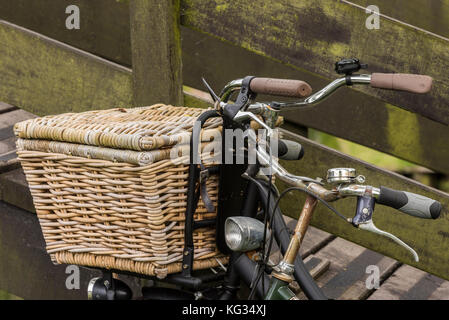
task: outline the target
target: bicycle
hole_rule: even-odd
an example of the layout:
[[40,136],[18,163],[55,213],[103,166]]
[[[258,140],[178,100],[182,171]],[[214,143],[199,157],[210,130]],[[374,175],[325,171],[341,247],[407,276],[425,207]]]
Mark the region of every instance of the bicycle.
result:
[[[321,102],[342,86],[369,85],[373,87],[421,93],[430,92],[433,78],[427,76],[404,74],[353,74],[366,67],[356,59],[344,59],[336,63],[335,70],[344,75],[314,94],[310,86],[303,81],[266,78],[259,78],[251,76],[229,82],[217,96],[204,79],[204,83],[215,102],[215,108],[202,114],[198,120],[203,125],[210,117],[222,117],[224,128],[247,130],[253,121],[263,129],[270,143],[268,149],[258,145],[256,151],[256,163],[239,165],[223,164],[219,175],[223,185],[221,199],[228,200],[219,209],[217,223],[217,247],[230,255],[228,267],[222,272],[193,274],[190,267],[194,255],[189,252],[189,234],[194,227],[193,215],[186,220],[186,248],[183,266],[187,266],[181,273],[168,276],[164,281],[180,286],[181,290],[170,288],[150,287],[143,290],[144,297],[150,299],[235,299],[242,281],[251,289],[249,298],[257,297],[270,300],[279,299],[297,299],[295,294],[289,289],[289,284],[295,279],[308,299],[319,300],[327,299],[307,270],[298,253],[317,203],[321,202],[334,213],[355,227],[388,237],[409,251],[418,262],[418,255],[411,247],[392,234],[377,228],[373,221],[375,203],[394,208],[402,212],[420,218],[437,219],[443,207],[438,201],[416,194],[382,187],[378,188],[364,184],[364,176],[357,176],[353,168],[332,168],[328,170],[327,179],[330,189],[320,180],[290,174],[279,163],[273,153],[284,160],[300,160],[305,152],[299,143],[277,138],[274,129],[281,110],[294,110]],[[280,200],[293,189],[306,193],[307,197],[293,234],[289,235],[279,207]],[[200,193],[193,191],[209,173],[204,168],[191,164],[189,175],[188,206],[193,213]],[[346,218],[328,203],[347,197],[357,197],[356,212],[354,218]],[[264,103],[255,101],[257,94],[305,98],[301,101]],[[102,297],[117,296],[109,292],[117,287],[104,288],[103,282],[93,279],[89,288],[91,297],[102,290]],[[268,258],[274,241],[278,242],[283,258],[278,265],[270,265]],[[191,160],[197,147],[201,126],[193,129],[190,146]],[[272,183],[272,175],[290,187],[279,193]],[[246,134],[247,142],[257,144],[257,135]],[[270,168],[269,174],[259,174],[262,168]],[[229,100],[237,91],[237,97],[233,103]],[[110,283],[121,283],[110,277]],[[223,149],[223,153],[236,151]]]

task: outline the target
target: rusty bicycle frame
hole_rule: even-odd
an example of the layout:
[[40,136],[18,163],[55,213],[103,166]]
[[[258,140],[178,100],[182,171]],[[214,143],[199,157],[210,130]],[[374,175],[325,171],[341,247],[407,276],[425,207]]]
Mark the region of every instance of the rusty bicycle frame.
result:
[[289,285],[294,279],[290,270],[293,270],[294,266],[294,262],[299,251],[301,245],[310,223],[313,213],[318,201],[315,197],[308,195],[303,206],[302,211],[295,228],[289,245],[282,261],[280,262],[278,271],[273,272],[272,276],[273,276],[270,288],[265,298],[266,300],[283,299],[292,300],[297,299],[295,294],[289,289]]

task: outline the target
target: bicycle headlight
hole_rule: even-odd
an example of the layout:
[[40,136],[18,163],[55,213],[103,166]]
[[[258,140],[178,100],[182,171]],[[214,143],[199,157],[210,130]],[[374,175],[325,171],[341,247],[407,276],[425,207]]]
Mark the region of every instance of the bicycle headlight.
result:
[[[260,221],[256,219],[247,217],[236,216],[227,218],[225,224],[225,239],[226,243],[231,250],[236,251],[243,252],[250,251],[256,249],[260,247],[263,241],[264,228],[264,224]],[[269,233],[267,231],[267,238],[269,237]]]

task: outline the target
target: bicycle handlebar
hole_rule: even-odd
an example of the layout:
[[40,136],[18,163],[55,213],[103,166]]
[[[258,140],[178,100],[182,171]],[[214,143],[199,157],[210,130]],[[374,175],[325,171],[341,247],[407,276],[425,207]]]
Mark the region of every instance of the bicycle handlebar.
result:
[[[278,110],[314,104],[323,100],[340,87],[344,85],[363,84],[369,84],[374,87],[406,91],[418,93],[427,93],[432,87],[432,78],[424,75],[400,74],[389,74],[375,73],[371,75],[366,74],[354,75],[349,75],[335,80],[324,88],[300,102],[276,103],[276,106],[271,106],[261,103],[255,103],[247,106],[246,111],[238,111],[234,117],[233,121],[245,121],[252,119],[268,130],[270,138],[273,130],[255,115]],[[369,187],[372,197],[376,198],[378,203],[392,207],[402,212],[416,217],[437,219],[443,207],[438,201],[419,195],[404,191],[397,191],[385,187],[375,188]],[[280,180],[290,185],[307,189],[326,201],[334,201],[346,196],[364,196],[367,190],[365,186],[352,185],[336,190],[326,190],[319,181],[305,177],[293,176],[276,161],[272,161],[270,155],[263,150],[257,149],[259,160],[263,165],[271,166],[274,173]],[[257,93],[263,93],[294,96],[304,96],[311,92],[311,87],[304,81],[267,78],[249,77],[249,89]],[[231,82],[224,88],[221,95],[225,102],[232,93],[242,86],[243,78]],[[289,148],[281,142],[281,150],[285,149],[283,153],[287,153]],[[296,150],[293,158],[298,159],[302,154]],[[227,105],[222,100],[220,105]]]
[[380,189],[365,185],[358,185],[354,184],[342,187],[333,192],[333,190],[328,190],[322,186],[311,183],[308,187],[309,190],[312,189],[314,193],[320,196],[326,196],[328,201],[334,201],[343,197],[352,196],[360,197],[362,196],[369,195],[376,199],[376,203],[396,209],[404,213],[415,217],[427,219],[436,219],[439,217],[442,210],[442,206],[440,202],[424,196],[405,191],[400,191],[381,186]]
[[[292,110],[301,107],[313,105],[323,101],[332,93],[342,86],[346,85],[350,86],[356,84],[372,85],[371,87],[409,92],[422,94],[427,93],[431,90],[433,81],[432,77],[424,75],[410,74],[397,74],[373,73],[372,75],[368,74],[363,74],[349,75],[336,79],[319,91],[311,95],[312,89],[306,82],[299,80],[280,79],[268,78],[260,78],[254,77],[250,83],[250,89],[255,93],[261,93],[281,96],[294,97],[308,97],[301,101],[288,102],[278,103],[276,107],[280,110]],[[226,102],[234,91],[240,88],[243,79],[238,79],[228,83],[221,92],[222,101]]]
[[380,193],[377,202],[380,204],[394,208],[406,214],[421,218],[432,219],[438,219],[442,209],[441,203],[437,201],[424,196],[404,191],[398,191],[382,186],[380,189]]
[[424,75],[408,74],[393,74],[377,73],[373,73],[371,77],[371,86],[373,87],[394,90],[404,91],[421,94],[430,92],[432,85],[433,79],[429,76]]
[[[266,130],[270,140],[275,137],[273,129],[279,111],[312,105],[322,101],[343,85],[363,84],[378,88],[406,91],[414,93],[426,93],[430,91],[432,86],[432,78],[428,76],[407,74],[384,74],[380,73],[355,75],[347,73],[345,77],[338,78],[319,91],[311,95],[312,89],[306,82],[295,80],[249,77],[232,81],[225,86],[220,95],[217,106],[224,109],[223,114],[237,123],[243,123],[253,120]],[[326,202],[335,201],[345,197],[352,196],[357,197],[358,201],[355,218],[345,220],[360,229],[372,232],[389,238],[405,248],[413,254],[415,261],[419,261],[418,254],[409,246],[397,237],[376,227],[372,219],[375,203],[389,206],[409,215],[420,218],[433,219],[438,218],[442,210],[441,203],[430,198],[404,191],[398,191],[384,187],[378,188],[350,183],[343,183],[329,190],[324,187],[320,179],[314,179],[294,175],[285,170],[272,155],[262,148],[257,147],[257,154],[259,164],[270,169],[269,175],[274,175],[281,181],[297,188]],[[269,105],[265,103],[251,103],[257,93],[295,97],[308,97],[301,101],[280,103],[275,101]],[[302,156],[300,147],[294,144],[289,145],[278,139],[278,150],[282,155],[289,154],[287,158],[298,159]],[[228,100],[236,90],[241,90],[235,104],[227,104]],[[250,136],[257,142],[257,138]]]

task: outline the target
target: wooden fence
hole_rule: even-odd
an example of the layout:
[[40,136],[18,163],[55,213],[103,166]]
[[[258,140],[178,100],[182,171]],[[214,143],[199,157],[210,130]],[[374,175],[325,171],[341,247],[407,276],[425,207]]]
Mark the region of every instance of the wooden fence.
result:
[[[421,165],[445,175],[449,174],[449,83],[447,73],[449,66],[449,0],[404,0],[392,2],[387,0],[284,0],[280,1],[208,0],[45,0],[0,0],[0,100],[38,115],[106,108],[135,106],[161,102],[204,107],[208,102],[193,88],[202,89],[200,79],[203,75],[217,90],[230,80],[249,75],[301,79],[309,82],[316,91],[335,78],[333,63],[342,57],[358,57],[369,65],[369,72],[396,72],[429,74],[435,79],[432,94],[420,95],[362,88],[342,89],[331,98],[314,108],[285,113],[288,135],[302,143],[306,150],[306,157],[300,162],[283,164],[291,171],[302,175],[324,177],[327,168],[342,166],[355,167],[373,185],[384,185],[423,194],[441,201],[445,207],[449,207],[449,195],[443,192],[327,148],[296,134],[305,127],[317,129]],[[320,207],[313,221],[315,226],[442,277],[449,279],[449,217],[445,214],[437,221],[425,221],[409,217],[382,207],[376,211],[375,220],[380,228],[392,232],[418,250],[421,261],[416,265],[405,252],[389,241],[344,225]],[[17,200],[17,192],[9,192],[13,186],[22,183],[10,175],[2,178],[2,200],[32,211],[30,199]],[[367,15],[364,6],[376,4],[383,15],[380,19],[380,30],[369,30],[364,26]],[[80,30],[70,30],[65,27],[65,7],[74,4],[80,8]],[[0,278],[5,277],[3,270],[12,264],[7,259],[18,251],[2,247],[0,259]],[[349,216],[355,211],[355,201],[348,199],[337,204],[337,208]],[[289,199],[282,208],[291,216],[298,216],[297,200]]]

